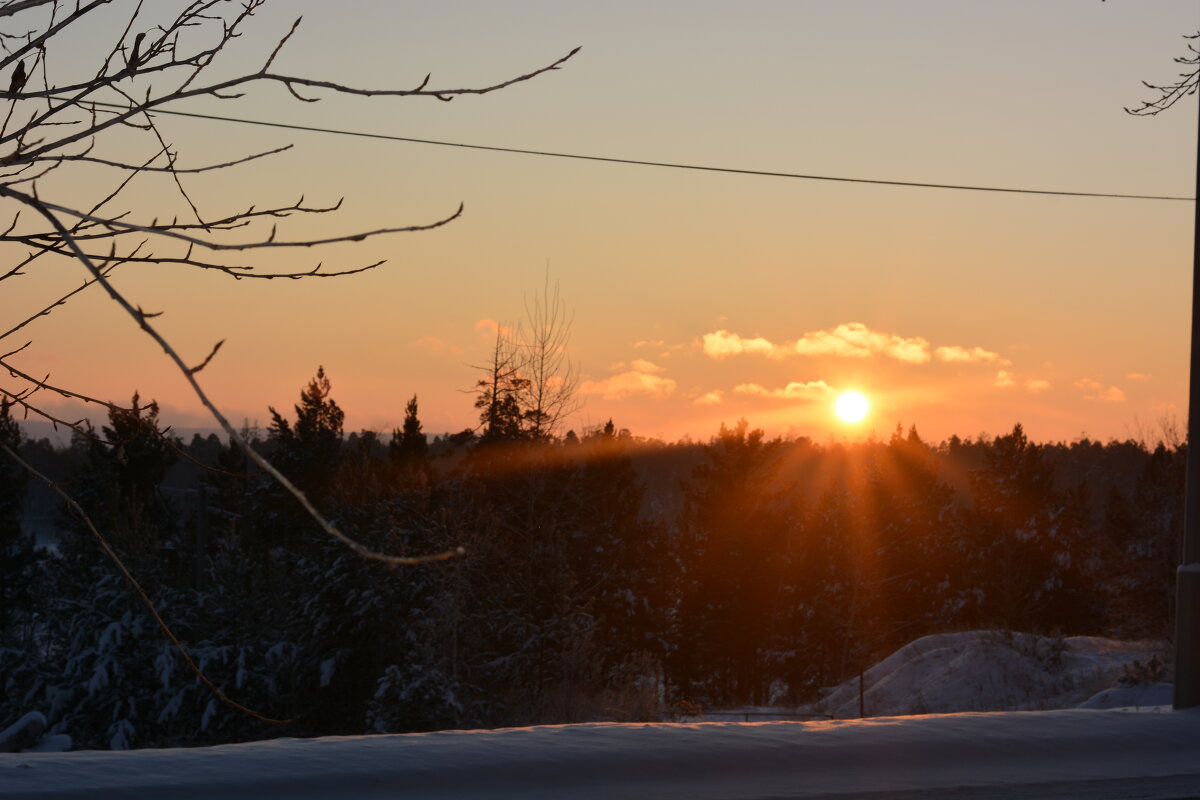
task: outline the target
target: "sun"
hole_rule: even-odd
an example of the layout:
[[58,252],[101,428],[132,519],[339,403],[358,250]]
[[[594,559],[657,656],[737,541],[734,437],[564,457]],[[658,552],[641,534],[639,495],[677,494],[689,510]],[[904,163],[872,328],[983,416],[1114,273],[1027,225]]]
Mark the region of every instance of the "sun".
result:
[[839,395],[835,403],[835,413],[842,420],[849,423],[856,423],[860,421],[867,415],[869,408],[869,403],[866,397],[859,392],[849,391]]

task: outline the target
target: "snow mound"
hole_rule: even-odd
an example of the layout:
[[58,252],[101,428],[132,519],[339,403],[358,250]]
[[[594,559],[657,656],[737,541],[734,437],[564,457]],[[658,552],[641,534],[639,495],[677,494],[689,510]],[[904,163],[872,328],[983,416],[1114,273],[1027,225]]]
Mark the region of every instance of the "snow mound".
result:
[[1119,686],[1103,690],[1079,705],[1078,708],[1095,709],[1136,708],[1172,705],[1173,699],[1173,685],[1165,683],[1155,683],[1130,686]]
[[[1096,637],[1049,637],[1001,631],[975,631],[925,636],[910,643],[866,671],[863,676],[863,704],[866,717],[938,713],[1059,709],[1075,707],[1115,684],[1127,665],[1165,654],[1163,642],[1124,642]],[[842,719],[859,717],[860,683],[856,677],[831,690],[823,699],[803,711]],[[1142,703],[1121,703],[1125,705],[1146,705]]]

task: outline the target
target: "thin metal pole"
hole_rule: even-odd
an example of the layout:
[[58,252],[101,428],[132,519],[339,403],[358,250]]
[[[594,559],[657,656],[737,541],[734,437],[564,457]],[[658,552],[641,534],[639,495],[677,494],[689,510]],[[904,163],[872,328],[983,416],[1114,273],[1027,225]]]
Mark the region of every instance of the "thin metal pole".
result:
[[[1200,705],[1200,199],[1195,204],[1194,231],[1190,374],[1187,436],[1186,478],[1183,539],[1180,565],[1177,571],[1176,602],[1174,708],[1183,709]],[[1198,125],[1196,179],[1197,191],[1200,192],[1200,102],[1197,106]]]

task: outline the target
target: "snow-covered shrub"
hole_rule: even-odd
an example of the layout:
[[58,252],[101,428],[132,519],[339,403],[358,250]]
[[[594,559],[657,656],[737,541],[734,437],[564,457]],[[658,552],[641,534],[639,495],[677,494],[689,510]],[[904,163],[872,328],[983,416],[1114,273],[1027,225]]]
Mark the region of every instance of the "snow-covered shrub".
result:
[[403,666],[389,665],[378,680],[376,691],[367,707],[366,722],[369,731],[375,733],[387,733],[436,730],[454,726],[464,713],[464,708],[455,690],[454,682],[435,667],[414,663]]

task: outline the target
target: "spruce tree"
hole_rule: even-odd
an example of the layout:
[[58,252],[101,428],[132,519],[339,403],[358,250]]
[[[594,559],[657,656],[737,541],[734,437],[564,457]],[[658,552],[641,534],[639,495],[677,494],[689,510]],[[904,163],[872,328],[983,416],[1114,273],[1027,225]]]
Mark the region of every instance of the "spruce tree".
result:
[[405,416],[402,429],[394,430],[389,446],[389,455],[393,463],[406,469],[421,465],[426,459],[429,445],[418,417],[418,399],[415,393],[407,403],[405,409]]
[[272,422],[268,430],[268,441],[274,448],[272,462],[293,480],[312,500],[320,502],[329,492],[341,462],[344,413],[331,396],[331,383],[320,365],[315,376],[301,392],[300,402],[294,406],[296,417],[294,426],[271,406]]

